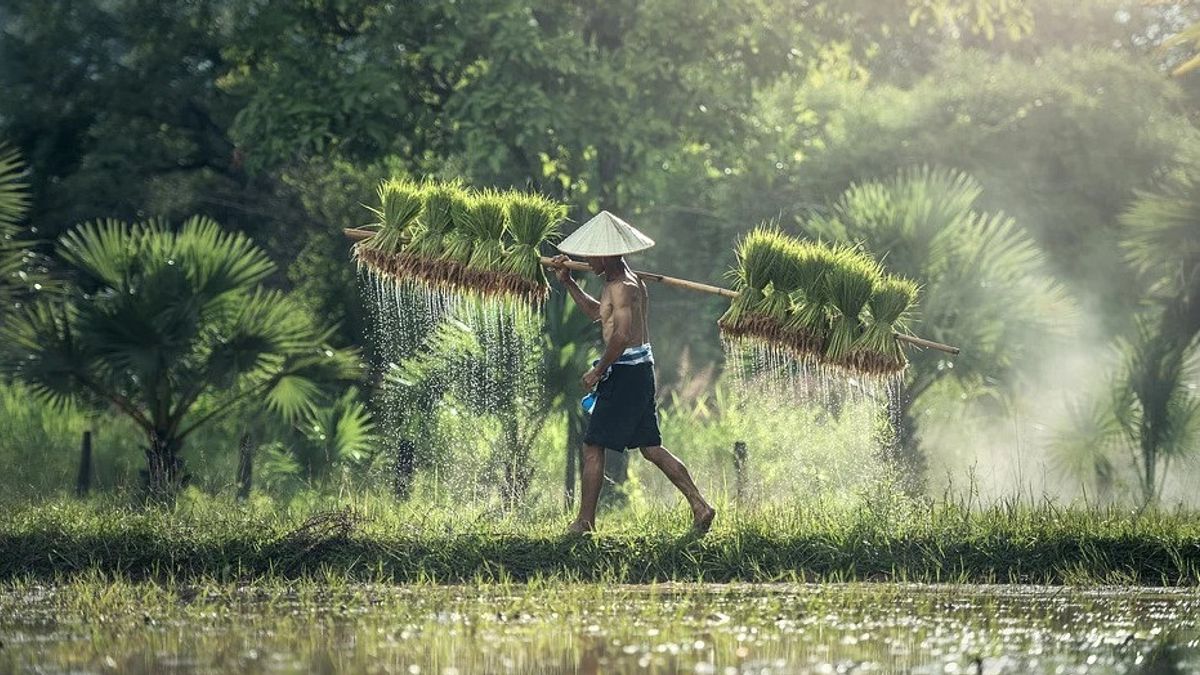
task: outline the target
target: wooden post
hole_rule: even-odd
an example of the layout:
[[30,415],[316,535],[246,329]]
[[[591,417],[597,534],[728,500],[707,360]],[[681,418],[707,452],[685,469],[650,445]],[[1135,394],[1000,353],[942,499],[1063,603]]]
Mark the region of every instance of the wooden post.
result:
[[83,432],[81,447],[81,455],[76,484],[76,495],[81,498],[87,496],[91,486],[93,474],[92,447],[92,432],[89,430]]
[[747,448],[745,441],[736,441],[734,445],[735,492],[736,502],[739,507],[743,505],[745,497]]
[[253,447],[250,434],[245,431],[240,438],[239,449],[239,461],[237,481],[237,501],[244,502],[249,498],[252,489],[253,469]]

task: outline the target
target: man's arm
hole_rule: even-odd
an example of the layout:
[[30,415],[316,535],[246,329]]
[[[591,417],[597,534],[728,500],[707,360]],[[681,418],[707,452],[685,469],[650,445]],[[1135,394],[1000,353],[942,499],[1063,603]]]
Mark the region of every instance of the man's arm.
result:
[[[593,321],[597,321],[600,316],[600,303],[581,288],[571,275],[570,269],[561,266],[556,269],[556,276],[565,287],[579,308]],[[554,257],[555,262],[566,262],[569,258],[564,255]]]

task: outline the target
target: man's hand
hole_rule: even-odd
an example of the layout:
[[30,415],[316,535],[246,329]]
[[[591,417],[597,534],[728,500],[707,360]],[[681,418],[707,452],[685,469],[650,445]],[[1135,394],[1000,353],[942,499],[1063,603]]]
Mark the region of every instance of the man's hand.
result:
[[585,391],[592,391],[598,384],[604,372],[597,368],[593,368],[584,374],[581,379],[581,385]]
[[555,275],[559,282],[565,284],[571,280],[571,271],[563,264],[571,260],[568,256],[563,254],[559,254],[552,259],[555,264]]

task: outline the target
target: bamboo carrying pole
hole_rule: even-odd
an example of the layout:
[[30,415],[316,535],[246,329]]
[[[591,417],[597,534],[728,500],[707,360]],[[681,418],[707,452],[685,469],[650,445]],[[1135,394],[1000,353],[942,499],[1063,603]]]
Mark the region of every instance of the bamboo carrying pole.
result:
[[[717,295],[733,299],[739,296],[737,292],[726,288],[663,275],[658,273],[634,270],[634,273],[643,280],[653,281],[679,288]],[[955,355],[960,354],[960,348],[900,333],[894,333],[895,339],[922,348],[928,348]],[[346,237],[356,242],[370,238],[374,231],[354,228],[344,228],[344,233]],[[573,271],[590,272],[591,268],[585,263],[570,260],[561,265]],[[541,256],[540,261],[543,266],[554,268],[559,266],[551,257]]]

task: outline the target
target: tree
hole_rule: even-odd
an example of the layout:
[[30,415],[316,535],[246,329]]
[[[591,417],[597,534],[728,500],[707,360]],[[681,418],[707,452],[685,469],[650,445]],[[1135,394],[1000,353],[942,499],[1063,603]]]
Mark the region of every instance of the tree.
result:
[[25,169],[18,152],[0,143],[0,327],[4,324],[9,313],[20,307],[21,302],[26,301],[49,283],[42,270],[36,268],[33,254],[29,243],[21,240],[19,223],[28,210],[29,202],[24,173]]
[[[1133,338],[1116,341],[1122,359],[1112,384],[1110,402],[1093,403],[1094,419],[1107,419],[1113,422],[1093,426],[1103,432],[1091,451],[1094,467],[1104,466],[1112,452],[1128,452],[1143,505],[1158,501],[1172,460],[1194,455],[1200,435],[1200,400],[1190,388],[1195,375],[1194,350],[1200,330],[1200,189],[1195,180],[1197,167],[1193,153],[1185,151],[1182,167],[1167,176],[1154,192],[1142,192],[1120,220],[1125,229],[1122,243],[1145,299]],[[1059,441],[1058,450],[1068,456],[1072,448],[1069,441]],[[1066,435],[1090,428],[1075,424]]]
[[1114,393],[1113,414],[1124,437],[1124,445],[1130,450],[1143,504],[1151,504],[1159,498],[1171,461],[1194,454],[1200,435],[1200,396],[1195,396],[1189,385],[1196,371],[1191,363],[1191,343],[1180,342],[1175,335],[1156,331],[1149,326],[1140,326],[1134,341],[1123,346],[1124,360]]
[[923,287],[912,325],[923,337],[963,347],[963,353],[951,359],[938,352],[908,350],[911,363],[899,394],[899,448],[911,478],[918,478],[924,465],[913,410],[919,398],[943,378],[954,377],[978,391],[1004,396],[1012,394],[1021,378],[1023,356],[1046,348],[1049,341],[1064,334],[1073,306],[1059,284],[1047,274],[1039,248],[1011,217],[974,210],[983,189],[973,177],[961,172],[943,169],[908,169],[885,181],[855,184],[826,213],[813,214],[799,223],[803,231],[813,236],[864,245],[869,250],[880,254],[888,271],[915,280]]
[[208,422],[241,406],[265,405],[286,417],[297,418],[319,399],[321,385],[358,376],[355,352],[333,349],[326,344],[328,330],[320,328],[281,292],[264,289],[258,284],[275,269],[264,253],[243,235],[223,231],[213,220],[194,216],[175,232],[162,220],[133,224],[112,220],[81,225],[61,238],[58,251],[78,284],[62,301],[43,301],[23,310],[3,331],[20,352],[4,363],[6,371],[26,381],[43,400],[58,406],[72,399],[109,405],[130,418],[146,436],[146,479],[150,495],[169,499],[186,480],[181,451],[188,436]]
[[21,284],[19,275],[23,270],[25,259],[25,248],[16,239],[19,229],[17,224],[27,209],[28,197],[25,192],[25,186],[21,179],[22,167],[17,152],[0,145],[0,324],[4,323],[2,318],[11,310],[15,296]]
[[1189,147],[1184,154],[1184,164],[1161,181],[1156,190],[1139,192],[1137,199],[1121,219],[1124,228],[1122,244],[1129,260],[1138,275],[1151,307],[1161,311],[1162,335],[1186,346],[1200,331],[1200,179],[1200,158],[1195,147]]
[[1197,373],[1195,343],[1182,343],[1173,335],[1162,332],[1163,324],[1155,321],[1152,315],[1141,320],[1132,338],[1115,340],[1115,350],[1119,360],[1105,388],[1068,403],[1069,417],[1053,439],[1051,446],[1060,469],[1078,478],[1094,481],[1100,497],[1106,498],[1117,484],[1117,466],[1126,466],[1134,478],[1136,495],[1143,506],[1152,505],[1160,499],[1172,464],[1195,456],[1200,437],[1200,399],[1191,388]]

